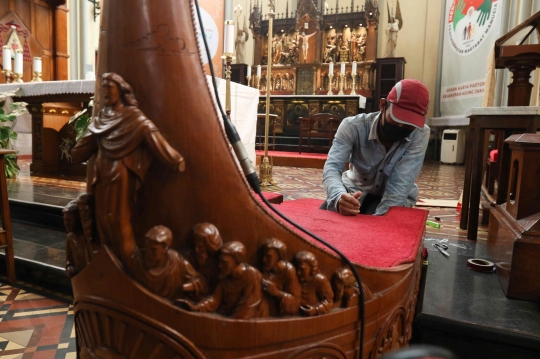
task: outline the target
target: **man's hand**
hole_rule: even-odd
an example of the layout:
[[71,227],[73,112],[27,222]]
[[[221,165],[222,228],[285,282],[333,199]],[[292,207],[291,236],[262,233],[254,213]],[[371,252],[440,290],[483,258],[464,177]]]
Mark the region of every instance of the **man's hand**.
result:
[[267,292],[270,295],[275,297],[279,296],[281,292],[279,290],[273,282],[269,280],[265,279],[263,279],[262,282],[262,286],[263,290]]
[[354,193],[346,193],[342,194],[339,200],[338,205],[338,210],[342,215],[346,215],[351,216],[359,214],[360,210],[360,203],[358,200],[362,193],[358,191]]

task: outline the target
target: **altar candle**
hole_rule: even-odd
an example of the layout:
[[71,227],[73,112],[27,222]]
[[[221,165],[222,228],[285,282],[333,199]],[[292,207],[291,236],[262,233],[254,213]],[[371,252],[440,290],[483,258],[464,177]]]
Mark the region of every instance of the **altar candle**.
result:
[[248,66],[247,69],[247,76],[245,77],[251,77],[251,66]]
[[261,75],[261,65],[258,65],[257,68],[257,77],[259,77],[260,79]]
[[17,74],[23,75],[23,54],[21,51],[17,51],[15,54],[14,71]]
[[234,22],[231,20],[227,20],[225,21],[224,42],[224,53],[229,54],[233,54],[234,50]]
[[341,74],[345,74],[345,64],[343,61],[341,64]]
[[331,62],[329,64],[329,74],[333,74],[334,72],[334,64],[335,63]]
[[11,49],[7,46],[3,46],[2,52],[3,60],[3,69],[11,71],[12,70],[11,61]]
[[41,73],[42,71],[42,61],[40,57],[34,57],[33,60],[33,71]]
[[357,63],[355,60],[352,64],[352,73],[355,74],[357,73]]

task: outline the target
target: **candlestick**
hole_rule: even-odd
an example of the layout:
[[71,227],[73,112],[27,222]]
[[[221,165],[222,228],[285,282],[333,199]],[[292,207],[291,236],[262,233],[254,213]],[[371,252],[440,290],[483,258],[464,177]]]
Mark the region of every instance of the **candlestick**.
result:
[[17,83],[21,83],[23,82],[22,78],[23,74],[23,55],[21,51],[17,51],[15,54],[14,71],[14,78],[13,82]]
[[228,55],[232,56],[234,52],[234,21],[230,20],[226,20],[225,22],[224,41],[224,52],[227,56]]
[[357,74],[358,73],[354,72],[352,74],[352,89],[350,95],[356,95],[355,86],[355,81]]
[[41,73],[42,71],[42,61],[40,57],[34,57],[33,60],[33,71]]
[[343,75],[345,74],[345,63],[343,62],[341,62],[341,67],[340,74]]
[[256,87],[260,92],[260,83],[261,77],[259,76],[255,76],[255,81],[257,85]]
[[33,60],[33,72],[34,76],[31,82],[42,82],[41,76],[42,70],[42,61],[40,57],[34,57]]
[[344,85],[344,77],[345,77],[343,73],[341,73],[340,76],[340,89],[338,93],[338,95],[344,95],[343,89]]
[[10,71],[10,73],[12,69],[11,60],[11,50],[9,46],[3,46],[2,50],[3,62],[3,70],[6,71]]
[[329,73],[329,89],[327,95],[333,95],[332,88],[332,81],[334,76],[333,73]]
[[250,87],[251,87],[251,76],[246,76],[247,82],[247,86]]
[[23,55],[22,51],[16,51],[15,55],[14,68],[14,72],[17,74],[23,74]]

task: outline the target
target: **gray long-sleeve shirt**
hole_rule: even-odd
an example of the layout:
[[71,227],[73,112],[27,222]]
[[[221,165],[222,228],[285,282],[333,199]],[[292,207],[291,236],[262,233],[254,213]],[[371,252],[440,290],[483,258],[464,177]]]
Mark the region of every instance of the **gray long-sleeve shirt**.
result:
[[[345,118],[340,124],[323,170],[323,185],[326,191],[329,210],[337,211],[337,203],[343,193],[361,191],[363,195],[358,199],[362,203],[368,192],[383,197],[374,214],[379,215],[386,213],[391,206],[403,206],[412,207],[416,202],[418,194],[418,189],[415,182],[420,172],[429,140],[430,130],[426,124],[423,129],[415,129],[408,137],[393,144],[388,152],[379,140],[377,130],[380,112],[376,112]],[[350,165],[348,171],[343,172],[347,161]]]

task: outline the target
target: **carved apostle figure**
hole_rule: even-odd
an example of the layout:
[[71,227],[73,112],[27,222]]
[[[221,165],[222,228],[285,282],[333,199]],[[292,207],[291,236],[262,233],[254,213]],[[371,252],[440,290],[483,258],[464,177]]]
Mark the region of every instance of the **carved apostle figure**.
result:
[[75,162],[84,162],[96,154],[93,168],[89,169],[91,191],[95,198],[95,218],[101,243],[110,245],[114,253],[126,262],[136,249],[132,225],[132,213],[135,203],[135,193],[142,185],[153,158],[156,157],[175,171],[184,171],[184,158],[173,148],[168,143],[153,123],[139,109],[131,87],[122,77],[114,73],[104,73],[101,83],[104,107],[90,125],[88,131],[73,149],[72,154]]
[[188,258],[197,272],[204,277],[208,286],[208,293],[213,293],[218,281],[219,272],[218,263],[218,252],[223,243],[222,239],[217,228],[212,223],[198,223],[193,229],[193,247],[192,252],[188,254]]
[[351,270],[347,268],[342,268],[337,269],[334,273],[332,280],[332,286],[334,293],[334,307],[339,308],[339,307],[346,308],[358,305],[359,290],[357,286],[356,280]]
[[366,48],[367,32],[367,28],[361,26],[357,35],[356,44],[357,42],[357,50],[356,55],[354,58],[355,61],[364,61],[366,56]]
[[323,274],[319,272],[317,260],[313,253],[306,251],[299,251],[295,257],[296,261],[298,277],[301,285],[301,303],[300,312],[305,315],[312,316],[328,313],[333,308],[333,292],[329,281]]
[[63,210],[64,225],[68,233],[66,237],[66,274],[70,278],[82,271],[89,261],[86,243],[86,241],[82,232],[81,224],[79,215],[79,211],[76,200],[71,200]]
[[82,232],[84,236],[86,244],[89,257],[90,261],[92,259],[94,251],[99,250],[99,242],[96,231],[95,227],[94,214],[94,196],[88,193],[83,193],[78,196],[76,201],[79,215],[82,226]]
[[194,270],[190,263],[186,260],[176,251],[170,248],[172,244],[172,233],[166,226],[158,225],[151,228],[145,235],[145,245],[143,249],[136,252],[130,259],[127,264],[128,269],[132,276],[153,293],[162,297],[172,300],[179,298],[187,292],[201,293],[206,291],[206,286],[204,278]]
[[244,263],[246,252],[245,246],[241,243],[236,241],[226,243],[221,247],[219,257],[219,282],[215,290],[211,296],[207,297],[198,303],[194,303],[188,300],[178,300],[177,303],[184,308],[191,311],[204,312],[217,312],[222,315],[237,319],[247,319],[264,317],[268,316],[268,307],[266,301],[263,300],[261,286],[262,277],[259,271],[248,264]]
[[262,287],[268,300],[270,315],[274,316],[289,315],[294,315],[298,313],[300,302],[300,286],[294,266],[289,262],[285,260],[286,254],[286,247],[284,243],[274,238],[265,241],[261,247],[262,253]]

